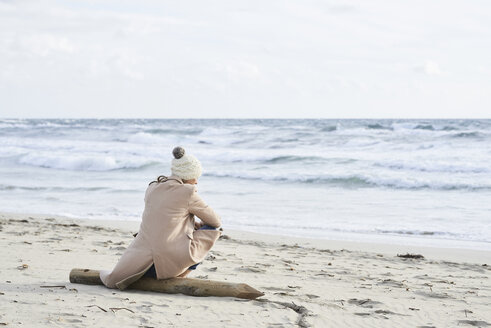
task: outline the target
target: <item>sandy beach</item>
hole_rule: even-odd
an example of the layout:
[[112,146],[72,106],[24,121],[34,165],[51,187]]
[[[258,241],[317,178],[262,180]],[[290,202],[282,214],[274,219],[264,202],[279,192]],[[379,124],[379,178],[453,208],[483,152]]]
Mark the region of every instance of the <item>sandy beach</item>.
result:
[[[491,252],[456,249],[421,248],[406,246],[366,244],[274,236],[226,230],[206,259],[190,277],[196,278],[246,283],[266,294],[256,300],[212,297],[195,297],[178,294],[164,294],[131,290],[123,291],[108,289],[103,286],[93,286],[70,283],[68,277],[71,268],[111,269],[138,230],[139,222],[95,221],[36,215],[18,215],[4,213],[0,215],[0,245],[2,262],[0,272],[0,325],[12,327],[68,326],[73,327],[101,326],[112,327],[220,327],[224,326],[241,327],[450,327],[458,326],[486,327],[491,325],[491,256]],[[407,253],[424,255],[422,259],[404,258],[399,256]]]

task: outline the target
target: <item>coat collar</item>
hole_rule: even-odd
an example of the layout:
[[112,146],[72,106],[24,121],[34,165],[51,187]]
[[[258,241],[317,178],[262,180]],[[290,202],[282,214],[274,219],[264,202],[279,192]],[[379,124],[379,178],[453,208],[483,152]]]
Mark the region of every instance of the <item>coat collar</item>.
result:
[[182,179],[175,175],[172,175],[168,177],[167,180],[173,180],[177,181],[181,184],[183,184],[183,183]]

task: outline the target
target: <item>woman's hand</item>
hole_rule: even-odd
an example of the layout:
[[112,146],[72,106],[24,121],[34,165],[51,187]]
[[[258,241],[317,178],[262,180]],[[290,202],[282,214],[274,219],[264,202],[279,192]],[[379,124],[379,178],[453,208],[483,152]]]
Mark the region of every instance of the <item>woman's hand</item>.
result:
[[203,222],[201,221],[195,221],[194,224],[195,231],[196,230],[200,229],[203,225]]

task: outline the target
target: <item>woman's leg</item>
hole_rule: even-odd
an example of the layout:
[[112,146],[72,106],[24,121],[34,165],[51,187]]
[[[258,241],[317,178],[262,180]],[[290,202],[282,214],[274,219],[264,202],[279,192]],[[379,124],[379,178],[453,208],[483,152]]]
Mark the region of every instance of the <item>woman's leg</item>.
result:
[[155,278],[157,278],[156,273],[155,267],[153,263],[152,266],[147,270],[143,276],[144,277],[149,277],[157,279]]
[[[201,265],[201,262],[199,262],[189,267],[187,271],[183,273],[185,277],[188,273],[189,275],[190,270],[195,270],[200,263]],[[217,230],[219,229],[205,224],[200,228],[197,230]]]
[[[158,278],[157,277],[156,272],[154,264],[152,264],[152,266],[147,270],[143,276],[144,277]],[[186,277],[191,271],[196,269],[197,267],[201,262],[191,266],[184,272],[180,275],[177,277]],[[198,230],[216,230],[218,229],[211,226],[205,225],[204,225]]]

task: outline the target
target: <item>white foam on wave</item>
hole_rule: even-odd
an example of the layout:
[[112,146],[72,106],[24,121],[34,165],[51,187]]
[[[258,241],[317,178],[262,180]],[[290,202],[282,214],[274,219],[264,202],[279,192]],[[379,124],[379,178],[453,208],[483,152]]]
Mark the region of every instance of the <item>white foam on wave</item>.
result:
[[299,172],[285,172],[283,175],[276,170],[270,170],[258,172],[223,172],[210,170],[205,172],[205,176],[240,179],[246,180],[275,181],[290,183],[304,183],[318,185],[328,185],[349,188],[372,187],[379,187],[395,189],[417,190],[420,189],[445,190],[491,190],[491,183],[486,183],[486,181],[471,181],[467,179],[450,179],[443,181],[437,178],[419,177],[404,175],[399,175],[390,177],[381,175],[371,174],[351,173],[334,175],[332,174],[306,174]]
[[18,163],[27,165],[65,170],[92,171],[107,171],[119,169],[134,168],[138,168],[151,163],[140,160],[118,160],[111,156],[95,155],[90,155],[86,154],[82,155],[70,155],[66,154],[52,155],[45,153],[32,153],[21,156],[18,160]]
[[[274,234],[286,228],[288,233],[324,237],[332,235],[381,238],[406,238],[464,240],[489,240],[489,234],[484,228],[489,208],[487,201],[491,192],[491,168],[486,165],[491,159],[491,145],[486,138],[491,135],[491,122],[470,123],[455,121],[411,121],[403,127],[386,120],[374,121],[313,122],[306,120],[278,121],[202,121],[128,120],[59,121],[60,126],[41,122],[0,120],[0,202],[5,210],[19,208],[28,201],[37,212],[68,212],[92,218],[118,218],[140,214],[142,196],[147,184],[159,174],[168,174],[172,148],[179,144],[202,161],[205,176],[202,182],[203,194],[227,219],[227,223],[236,222],[241,228],[251,223],[256,225],[258,230],[270,229]],[[38,178],[33,181],[19,181],[18,176],[29,176],[34,172]],[[457,134],[484,131],[483,135]],[[259,210],[265,206],[272,210],[265,214]]]
[[158,135],[144,132],[138,132],[134,134],[133,134],[126,138],[127,142],[141,144],[160,144],[169,143],[171,137],[169,136]]
[[450,164],[452,163],[441,162],[432,160],[434,161],[420,161],[414,162],[392,161],[387,161],[383,162],[379,161],[375,162],[374,165],[375,166],[398,170],[418,171],[425,172],[459,173],[491,173],[491,168],[489,167],[478,165],[473,165],[469,163],[465,162]]

